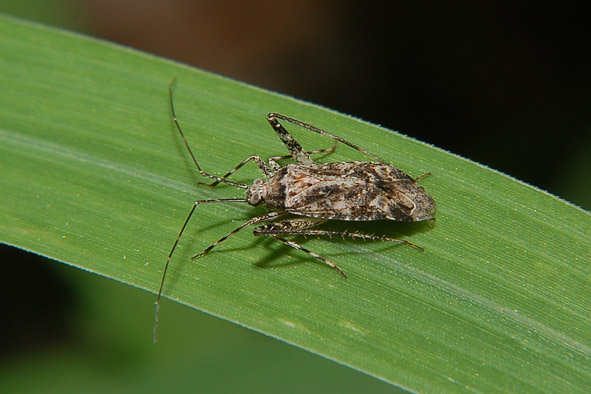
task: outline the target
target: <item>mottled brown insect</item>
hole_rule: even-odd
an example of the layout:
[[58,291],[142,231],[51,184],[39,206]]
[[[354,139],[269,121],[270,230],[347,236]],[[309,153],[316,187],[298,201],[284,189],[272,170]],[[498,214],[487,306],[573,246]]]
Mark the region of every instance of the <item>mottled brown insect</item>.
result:
[[[297,234],[302,235],[331,236],[335,235],[352,238],[387,241],[406,244],[421,250],[419,246],[404,240],[355,232],[342,232],[321,230],[312,228],[328,220],[359,221],[391,220],[396,221],[422,221],[434,219],[436,205],[432,197],[416,182],[431,173],[414,178],[361,148],[337,136],[311,125],[277,113],[268,113],[267,120],[289,151],[291,155],[272,157],[266,163],[259,155],[252,155],[221,177],[209,173],[202,170],[190,148],[175,114],[172,90],[174,80],[169,87],[170,104],[173,120],[196,167],[203,176],[214,180],[209,187],[224,183],[246,190],[246,198],[196,200],[190,211],[168,256],[156,302],[156,319],[154,333],[155,342],[159,304],[166,274],[171,258],[185,228],[197,206],[204,203],[245,202],[254,206],[261,204],[268,206],[272,211],[251,219],[215,242],[191,259],[203,257],[223,241],[248,226],[268,222],[253,229],[254,235],[266,235],[274,238],[289,246],[306,253],[333,268],[346,278],[346,274],[333,262],[281,236]],[[331,138],[335,141],[333,148],[307,152],[302,147],[278,121],[285,121]],[[372,158],[376,162],[338,162],[318,164],[311,159],[311,154],[334,152],[338,141]],[[250,185],[235,182],[227,179],[249,161],[254,161],[263,174],[263,179],[257,179]],[[293,158],[298,163],[281,166],[277,160]]]

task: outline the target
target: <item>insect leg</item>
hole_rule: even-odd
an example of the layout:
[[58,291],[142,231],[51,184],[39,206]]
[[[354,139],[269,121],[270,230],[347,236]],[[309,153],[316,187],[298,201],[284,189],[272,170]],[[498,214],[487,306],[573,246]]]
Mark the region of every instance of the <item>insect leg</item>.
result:
[[193,260],[204,256],[209,253],[212,249],[225,240],[238,232],[248,226],[270,220],[276,219],[286,214],[282,212],[271,212],[264,215],[257,217],[251,219],[224,236],[208,247],[202,252],[196,255],[191,258]]
[[[275,156],[268,159],[269,164],[271,168],[272,168],[276,171],[281,167],[277,162],[277,161],[286,159],[293,158],[291,155],[282,155],[280,156]],[[337,141],[335,141],[332,147],[319,150],[307,151],[306,153],[309,155],[317,154],[330,153],[334,152],[336,148]]]
[[[277,119],[283,120],[319,134],[327,136],[354,149],[379,162],[385,163],[383,160],[352,143],[342,138],[304,122],[276,113],[268,113],[267,119],[273,128],[277,133],[293,155],[293,153],[287,141],[282,137],[282,133],[286,134],[293,140],[285,128],[281,125]],[[299,163],[302,164],[310,164],[308,163]]]
[[417,182],[424,178],[425,178],[432,175],[432,173],[430,172],[426,172],[428,173],[425,173],[415,178],[414,179],[415,182]]
[[154,334],[153,338],[154,344],[157,340],[157,328],[158,324],[159,310],[160,300],[168,267],[174,252],[187,225],[195,210],[198,205],[206,203],[234,202],[247,202],[247,200],[243,198],[230,198],[228,199],[219,199],[197,200],[192,207],[173,245],[167,259],[163,273],[157,297],[155,304],[156,304]]
[[280,241],[289,246],[308,254],[313,257],[317,259],[327,265],[333,268],[337,271],[345,278],[348,276],[342,271],[340,267],[331,261],[321,256],[314,252],[309,250],[294,242],[283,238],[275,234],[267,234],[270,236]]
[[255,228],[253,232],[256,235],[268,235],[280,241],[289,246],[306,253],[338,271],[343,277],[347,278],[347,275],[333,262],[311,251],[292,241],[287,240],[279,236],[279,234],[304,234],[308,231],[315,231],[308,229],[327,221],[323,219],[305,218],[299,218],[297,219],[292,219],[269,224]]
[[301,165],[314,165],[314,162],[306,151],[302,147],[281,124],[277,121],[276,117],[282,118],[276,114],[271,113],[267,116],[267,120],[291,154],[291,157],[295,160]]
[[[277,160],[292,158],[292,156],[290,155],[275,156],[268,159],[269,164],[266,164],[262,158],[258,155],[251,155],[240,163],[234,168],[228,172],[219,179],[209,184],[203,183],[202,184],[213,187],[226,180],[230,176],[251,160],[254,161],[266,178],[273,176],[273,171],[277,171],[281,166],[276,163]],[[316,150],[307,152],[306,153],[310,154],[331,153],[335,151],[336,147],[336,141],[333,147],[320,150]]]
[[240,163],[235,167],[217,180],[209,184],[205,183],[200,183],[207,186],[214,187],[221,182],[225,182],[227,178],[237,171],[243,166],[250,161],[254,161],[259,168],[267,178],[272,177],[273,173],[272,169],[268,166],[260,156],[256,155],[251,155]]
[[271,227],[271,225],[262,226],[254,230],[259,233],[254,235],[289,234],[308,236],[338,236],[342,237],[378,241],[384,241],[404,244],[419,250],[424,251],[423,248],[406,240],[374,235],[370,234],[342,232],[311,229],[276,229]]
[[195,157],[186,139],[176,115],[174,106],[173,93],[173,87],[176,80],[177,79],[173,79],[169,86],[169,95],[171,111],[172,117],[175,124],[190,155],[197,169],[202,176],[214,179],[216,183],[223,182],[229,184],[236,187],[247,189],[248,185],[230,181],[219,177],[202,170]]

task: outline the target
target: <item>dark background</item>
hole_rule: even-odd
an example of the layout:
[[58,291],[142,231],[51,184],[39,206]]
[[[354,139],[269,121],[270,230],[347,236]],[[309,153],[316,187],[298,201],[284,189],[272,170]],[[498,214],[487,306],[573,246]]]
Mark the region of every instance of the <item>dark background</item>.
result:
[[[591,78],[589,58],[591,35],[589,13],[569,2],[475,2],[395,1],[385,2],[351,1],[158,1],[104,0],[100,1],[0,2],[0,11],[103,38],[331,108],[395,130],[486,165],[589,209],[591,205]],[[4,317],[0,335],[3,352],[69,337],[67,326],[63,324],[68,309],[74,307],[70,289],[50,265],[35,256],[4,247],[2,270],[14,292],[23,286],[39,290],[2,307]],[[33,282],[24,285],[15,279],[24,277]],[[26,324],[26,319],[34,319],[36,325]]]
[[496,2],[484,4],[466,1],[442,2],[431,1],[381,2],[353,1],[193,1],[177,0],[13,1],[0,1],[0,11],[17,14],[99,37],[338,110],[403,133],[491,167],[552,193],[587,209],[591,208],[591,188],[587,186],[591,178],[591,61],[591,25],[586,9],[571,2]]
[[[101,37],[338,110],[401,132],[494,168],[587,208],[591,206],[589,187],[579,188],[572,183],[587,184],[591,179],[591,99],[591,76],[588,59],[591,48],[591,29],[588,14],[560,3],[495,2],[485,5],[468,2],[436,2],[298,1],[219,2],[215,1],[195,2],[193,6],[181,6],[187,2],[163,1],[141,6],[141,13],[134,6],[136,1],[112,1],[94,2],[101,5],[85,9],[92,35]],[[588,178],[570,179],[584,163],[582,174]]]

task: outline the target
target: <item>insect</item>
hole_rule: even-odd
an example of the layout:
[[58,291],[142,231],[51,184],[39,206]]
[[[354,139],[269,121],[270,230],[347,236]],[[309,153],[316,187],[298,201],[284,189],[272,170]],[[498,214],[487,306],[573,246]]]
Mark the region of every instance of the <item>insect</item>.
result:
[[[197,255],[193,256],[192,260],[205,256],[215,247],[248,226],[257,225],[253,231],[255,236],[264,235],[269,236],[311,256],[334,269],[346,278],[346,274],[337,264],[283,237],[287,235],[322,236],[333,236],[400,243],[422,250],[419,246],[405,240],[354,232],[330,231],[313,228],[329,220],[352,221],[369,221],[386,220],[416,222],[434,219],[436,204],[432,197],[417,182],[431,173],[414,178],[374,155],[342,138],[304,122],[276,113],[269,113],[266,119],[289,151],[291,155],[271,157],[266,163],[258,154],[249,156],[226,174],[220,177],[205,171],[201,168],[186,139],[175,112],[173,97],[174,79],[169,86],[169,95],[172,118],[195,166],[202,176],[214,180],[207,186],[214,187],[222,183],[246,190],[245,198],[226,198],[197,200],[193,205],[173,245],[166,262],[156,302],[154,337],[155,343],[160,300],[166,274],[172,257],[181,237],[197,206],[209,203],[245,202],[253,206],[263,204],[270,208],[270,212],[251,219],[219,239]],[[333,139],[333,148],[307,152],[293,137],[279,121],[284,121]],[[376,161],[370,162],[357,161],[349,162],[316,163],[310,156],[314,154],[333,152],[339,142],[348,146]],[[255,179],[251,185],[232,181],[228,178],[247,163],[253,161],[262,172],[263,178]],[[292,158],[297,164],[279,165],[278,160]]]

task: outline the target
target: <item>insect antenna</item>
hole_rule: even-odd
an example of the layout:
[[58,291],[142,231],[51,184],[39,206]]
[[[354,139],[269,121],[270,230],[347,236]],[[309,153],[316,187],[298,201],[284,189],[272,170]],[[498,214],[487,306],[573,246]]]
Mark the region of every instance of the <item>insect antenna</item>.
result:
[[248,185],[236,182],[231,181],[221,177],[216,176],[205,171],[201,168],[186,139],[176,115],[174,104],[173,95],[173,87],[176,81],[176,78],[171,81],[169,88],[169,95],[171,111],[173,120],[189,153],[196,167],[202,176],[214,179],[217,183],[221,182],[240,188],[244,189],[248,189]]
[[175,242],[169,253],[163,273],[157,297],[155,303],[155,317],[153,337],[153,342],[156,343],[157,341],[157,330],[158,326],[159,314],[160,301],[162,293],[166,275],[171,259],[183,233],[195,210],[198,205],[205,203],[234,202],[249,202],[244,198],[228,198],[226,199],[219,199],[199,200],[195,202],[188,215],[183,225],[180,230]]
[[[195,210],[198,205],[205,203],[236,202],[248,202],[247,198],[226,198],[224,199],[217,199],[199,200],[195,202],[188,215],[169,253],[163,273],[157,297],[155,303],[155,314],[153,338],[153,342],[157,343],[157,333],[159,314],[160,301],[167,272],[171,260],[183,233]],[[249,185],[231,181],[221,177],[216,176],[205,171],[201,168],[185,137],[175,112],[173,96],[173,87],[176,81],[174,77],[169,86],[169,97],[172,117],[178,131],[197,169],[201,175],[215,180],[216,184],[222,182],[243,189],[248,189]]]

